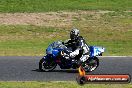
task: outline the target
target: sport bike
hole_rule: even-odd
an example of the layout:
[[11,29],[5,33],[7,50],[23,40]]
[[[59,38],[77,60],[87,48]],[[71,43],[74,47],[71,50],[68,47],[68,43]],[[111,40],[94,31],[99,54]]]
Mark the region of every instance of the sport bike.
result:
[[89,58],[88,58],[83,62],[80,64],[79,62],[79,60],[83,53],[83,51],[80,51],[79,54],[80,55],[78,55],[74,58],[67,59],[68,55],[65,53],[71,52],[71,50],[65,46],[62,42],[63,41],[58,41],[54,42],[48,46],[48,48],[46,50],[46,54],[39,62],[39,70],[49,72],[47,71],[51,71],[55,69],[58,64],[60,68],[63,69],[75,69],[79,68],[80,65],[85,69],[86,72],[90,72],[95,70],[99,65],[99,60],[97,56],[102,56],[103,51],[104,53],[105,48],[101,47],[93,46],[89,46]]

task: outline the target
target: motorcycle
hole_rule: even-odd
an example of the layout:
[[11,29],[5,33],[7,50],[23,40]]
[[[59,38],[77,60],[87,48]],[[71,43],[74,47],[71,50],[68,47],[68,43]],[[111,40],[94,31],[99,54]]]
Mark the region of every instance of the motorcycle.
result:
[[[43,57],[39,62],[39,69],[40,71],[44,71],[46,72],[51,71],[55,69],[58,64],[60,68],[63,69],[75,69],[79,68],[80,64],[81,63],[78,63],[79,58],[82,56],[82,52],[80,52],[78,56],[75,58],[69,59],[65,59],[67,58],[67,54],[64,54],[70,52],[71,52],[69,48],[67,48],[61,41],[58,41],[54,42],[48,46],[48,48],[46,50],[46,56]],[[85,70],[87,72],[91,72],[95,70],[99,65],[99,60],[97,56],[102,56],[103,51],[104,53],[105,48],[101,47],[93,46],[89,46],[89,58],[87,58],[83,63],[82,61],[81,65]]]

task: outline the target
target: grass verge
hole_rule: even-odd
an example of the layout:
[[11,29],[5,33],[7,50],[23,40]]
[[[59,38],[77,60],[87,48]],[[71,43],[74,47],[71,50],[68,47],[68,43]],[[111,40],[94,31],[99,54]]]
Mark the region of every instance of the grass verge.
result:
[[[132,28],[132,23],[131,19],[132,15],[130,11],[130,13],[118,12],[112,12],[114,13],[98,14],[79,14],[81,15],[74,17],[76,16],[71,17],[71,24],[70,26],[56,27],[47,27],[43,25],[44,26],[28,25],[0,25],[0,55],[3,56],[39,56],[44,54],[45,50],[48,46],[48,45],[54,41],[61,40],[65,40],[69,38],[69,34],[71,27],[75,26],[76,27],[80,29],[81,35],[85,38],[86,42],[90,45],[100,46],[104,46],[106,49],[104,55],[120,55],[131,56],[132,54],[132,31],[131,26]],[[57,25],[58,24],[60,23],[59,19],[57,22],[55,19]]]
[[132,9],[131,4],[132,6],[132,1],[130,0],[1,0],[0,3],[0,12],[14,12],[12,13],[17,12],[38,12],[53,11],[72,10],[72,11],[79,10],[119,10],[117,11],[122,10],[130,10]]
[[131,88],[132,86],[132,84],[86,84],[82,86],[78,84],[75,82],[70,82],[72,81],[68,82],[70,81],[65,82],[61,81],[62,82],[53,81],[55,82],[0,82],[0,88],[120,88],[118,87],[123,88]]

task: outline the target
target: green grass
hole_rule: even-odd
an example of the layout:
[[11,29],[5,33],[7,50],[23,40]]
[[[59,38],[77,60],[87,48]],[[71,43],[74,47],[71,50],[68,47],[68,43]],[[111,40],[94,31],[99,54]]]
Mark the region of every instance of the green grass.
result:
[[[72,25],[80,29],[80,34],[84,37],[86,41],[89,45],[102,46],[106,48],[104,55],[110,55],[131,56],[132,54],[132,28],[131,30],[132,21],[129,19],[132,19],[131,16],[132,14],[130,13],[118,12],[113,12],[115,13],[98,14],[94,14],[89,16],[88,14],[83,14],[76,18],[73,17],[72,20],[73,20]],[[44,55],[45,51],[45,50],[48,46],[51,43],[58,40],[63,40],[63,41],[69,38],[69,34],[71,26],[64,26],[63,28],[59,27],[47,27],[43,26],[27,25],[0,25],[0,55],[3,56],[37,56]],[[59,22],[57,23],[56,21],[56,24],[59,24]]]
[[0,88],[131,88],[132,86],[132,84],[90,84],[80,85],[75,82],[70,81],[69,83],[68,81],[66,82],[61,81],[63,82],[53,81],[51,82],[0,82]]
[[70,11],[69,10],[73,11],[78,10],[119,10],[117,11],[122,10],[132,10],[132,1],[130,0],[0,0],[0,12],[14,12],[12,13],[17,12],[38,12],[57,11],[66,10]]
[[44,53],[47,46],[52,42],[58,38],[57,36],[52,39],[51,36],[52,38],[52,33],[61,31],[59,30],[54,29],[56,28],[48,28],[36,26],[30,26],[18,25],[14,26],[12,25],[8,26],[4,25],[1,25],[0,28],[1,32],[0,37],[1,41],[0,39],[0,49],[1,55],[10,55],[8,56],[12,55],[16,55],[20,56],[22,55],[26,56],[30,55],[32,56],[36,55],[40,55]]

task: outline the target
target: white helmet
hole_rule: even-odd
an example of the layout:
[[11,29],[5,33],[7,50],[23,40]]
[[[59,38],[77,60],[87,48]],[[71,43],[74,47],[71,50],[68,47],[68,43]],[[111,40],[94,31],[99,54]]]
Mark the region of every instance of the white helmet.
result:
[[75,28],[71,30],[70,35],[71,40],[74,40],[78,38],[79,34],[79,30]]

